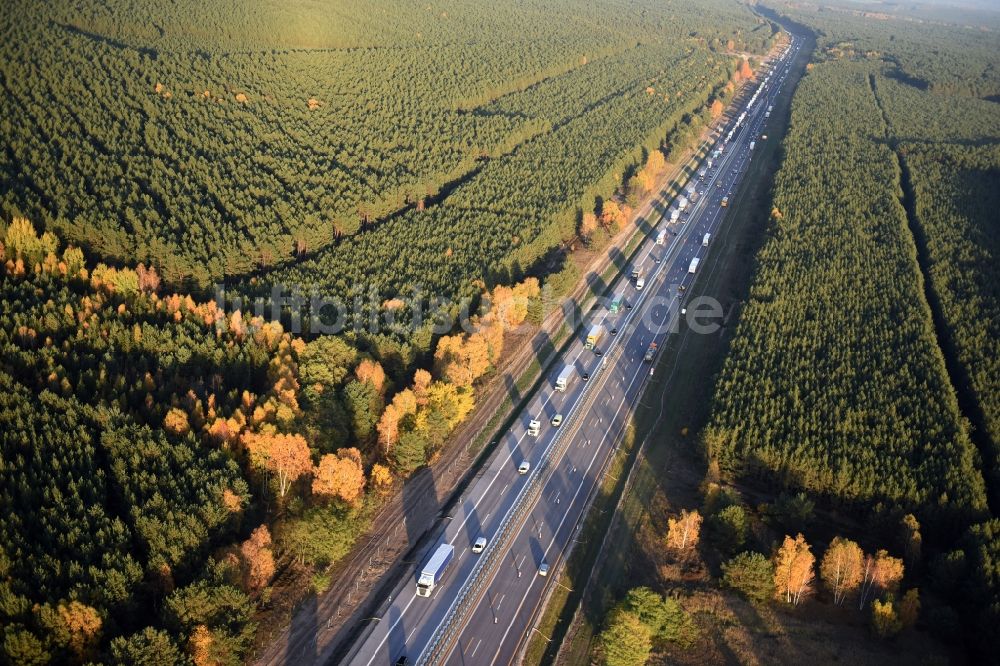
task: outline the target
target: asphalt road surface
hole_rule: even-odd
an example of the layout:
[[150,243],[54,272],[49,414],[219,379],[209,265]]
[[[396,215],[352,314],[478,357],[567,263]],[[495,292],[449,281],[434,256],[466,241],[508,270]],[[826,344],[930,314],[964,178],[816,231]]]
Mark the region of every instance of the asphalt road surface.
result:
[[[530,631],[539,603],[575,533],[586,506],[650,376],[653,363],[644,360],[652,342],[661,347],[684,307],[691,318],[695,303],[685,303],[685,290],[697,276],[690,271],[692,258],[704,259],[725,211],[721,201],[734,192],[752,157],[751,141],[760,144],[767,113],[800,46],[796,38],[787,56],[774,62],[768,84],[759,83],[760,92],[751,109],[745,109],[752,91],[719,135],[725,138],[744,109],[748,114],[704,176],[694,179],[698,197],[672,224],[666,211],[659,220],[649,220],[652,230],[626,271],[640,267],[646,282],[641,291],[627,274],[612,293],[623,296],[628,305],[613,314],[607,304],[599,304],[589,315],[581,331],[549,373],[548,382],[534,395],[447,519],[439,541],[455,546],[453,559],[429,598],[415,595],[418,569],[392,592],[391,601],[341,661],[357,666],[394,665],[404,656],[409,664],[436,663],[471,665],[512,663]],[[587,331],[596,323],[605,327],[596,350],[584,348]],[[576,369],[565,391],[554,390],[555,379],[568,363]],[[484,553],[472,554],[471,545],[481,536],[489,540]],[[531,418],[543,422],[538,437],[527,433]],[[531,467],[526,474],[517,470],[525,460]],[[551,569],[548,576],[539,575],[544,562]],[[555,416],[563,415],[560,427],[551,425]],[[660,231],[665,231],[662,245],[656,242]]]

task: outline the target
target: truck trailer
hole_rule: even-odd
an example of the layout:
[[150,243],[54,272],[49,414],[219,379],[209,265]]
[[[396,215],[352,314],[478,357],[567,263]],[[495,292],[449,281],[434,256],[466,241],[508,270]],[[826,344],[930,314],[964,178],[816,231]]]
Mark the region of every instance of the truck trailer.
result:
[[567,388],[574,372],[574,367],[571,365],[567,365],[559,374],[555,382],[555,388],[557,391],[564,392]]
[[595,348],[603,335],[603,325],[595,325],[589,330],[585,343],[585,348],[590,349]]
[[655,243],[658,245],[665,245],[667,232],[664,230],[660,230],[657,234]]
[[679,218],[680,212],[678,209],[675,208],[671,210],[670,215],[670,221],[672,222],[676,222]]
[[696,273],[700,260],[697,256],[690,261],[688,272],[692,274]]
[[710,233],[705,233],[707,234],[704,234],[702,243],[703,247],[707,247],[708,246],[710,241],[711,235]]
[[687,196],[680,196],[677,201],[677,206],[678,210],[683,211],[687,207],[688,201]]
[[652,342],[649,346],[644,356],[644,361],[648,363],[653,361],[657,350],[657,346],[656,342]]
[[446,543],[441,543],[431,557],[422,568],[417,581],[417,596],[430,597],[435,587],[441,580],[453,557],[454,547]]

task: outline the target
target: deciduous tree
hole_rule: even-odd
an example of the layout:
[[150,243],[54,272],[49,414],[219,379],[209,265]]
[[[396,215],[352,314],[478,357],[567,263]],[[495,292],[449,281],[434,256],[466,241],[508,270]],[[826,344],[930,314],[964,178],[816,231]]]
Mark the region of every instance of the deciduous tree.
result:
[[893,636],[901,631],[902,625],[893,600],[891,596],[884,601],[876,599],[872,602],[871,617],[871,623],[873,632],[880,638],[887,638]]
[[261,525],[252,532],[249,539],[240,546],[240,552],[244,586],[247,591],[257,591],[265,587],[274,575],[275,569],[270,531],[266,525]]
[[799,533],[794,539],[786,535],[783,543],[777,552],[774,559],[775,569],[775,597],[796,606],[806,596],[812,592],[814,557],[803,535]]
[[103,621],[96,609],[78,601],[71,601],[67,603],[60,603],[57,607],[59,624],[54,633],[58,638],[72,653],[79,663],[87,662],[95,656],[100,640]]
[[839,537],[835,537],[827,549],[820,564],[820,576],[824,584],[833,596],[834,603],[838,605],[842,604],[845,598],[857,591],[862,581],[863,575],[864,555],[862,549],[853,541]]
[[859,597],[859,608],[863,608],[866,603],[873,597],[877,591],[886,592],[896,592],[903,576],[904,568],[902,559],[890,556],[886,550],[878,550],[874,556],[869,555],[865,559],[862,571],[862,579]]
[[690,554],[698,545],[702,518],[697,510],[688,511],[683,509],[678,518],[668,518],[668,530],[666,539],[667,547],[678,554]]
[[276,475],[278,481],[280,497],[284,497],[291,486],[296,480],[312,470],[311,454],[304,438],[297,434],[245,433],[242,439],[250,455],[251,464],[255,467],[269,471]]
[[362,497],[366,481],[360,453],[356,448],[339,449],[335,454],[327,454],[322,457],[319,464],[313,471],[314,477],[312,485],[313,494],[336,498],[351,504],[357,503]]

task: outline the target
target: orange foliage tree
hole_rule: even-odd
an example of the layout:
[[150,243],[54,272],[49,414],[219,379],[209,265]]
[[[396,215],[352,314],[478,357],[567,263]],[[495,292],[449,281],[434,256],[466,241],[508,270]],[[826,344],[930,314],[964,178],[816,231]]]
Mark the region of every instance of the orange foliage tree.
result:
[[67,603],[60,603],[57,609],[62,631],[56,633],[64,639],[67,646],[81,663],[88,661],[95,655],[100,638],[102,623],[101,617],[95,609],[78,601],[71,601]]
[[275,567],[272,549],[272,541],[270,531],[266,525],[262,525],[253,531],[249,539],[240,546],[240,551],[244,586],[249,591],[256,591],[262,589],[270,581],[274,574]]
[[203,624],[199,624],[192,631],[188,641],[188,654],[190,655],[195,666],[214,666],[218,663],[212,656],[212,648],[213,638],[209,629]]
[[876,591],[889,592],[895,592],[903,578],[904,566],[902,559],[890,556],[886,550],[878,550],[874,556],[866,556],[864,564],[859,599],[859,610],[874,596]]
[[327,496],[337,498],[349,503],[356,503],[362,496],[366,481],[360,452],[355,448],[339,449],[335,454],[324,455],[313,472],[312,492],[317,495]]
[[355,374],[359,382],[370,382],[380,394],[385,390],[385,372],[379,362],[368,359],[364,359],[358,365],[355,370]]
[[243,441],[250,455],[251,464],[258,469],[264,469],[275,474],[278,480],[280,496],[284,497],[291,485],[299,478],[312,470],[311,455],[305,439],[299,434],[261,433],[248,433],[244,434]]

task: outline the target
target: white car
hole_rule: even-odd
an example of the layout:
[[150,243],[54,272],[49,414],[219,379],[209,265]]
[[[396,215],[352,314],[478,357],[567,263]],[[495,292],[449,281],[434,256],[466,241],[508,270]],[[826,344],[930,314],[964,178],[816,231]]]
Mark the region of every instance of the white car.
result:
[[563,414],[557,414],[552,418],[551,425],[554,427],[559,427],[563,420]]
[[527,474],[530,469],[530,462],[525,459],[520,465],[518,469],[518,473],[522,475]]
[[477,554],[482,552],[485,548],[487,544],[487,539],[482,536],[477,538],[472,547],[472,552]]
[[538,571],[538,575],[544,577],[548,575],[549,569],[549,564],[544,561],[540,565]]

